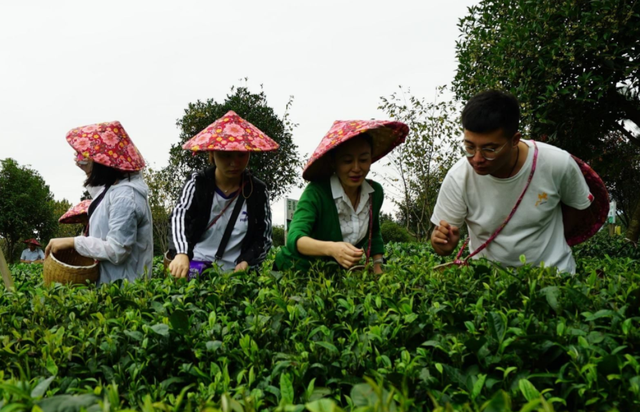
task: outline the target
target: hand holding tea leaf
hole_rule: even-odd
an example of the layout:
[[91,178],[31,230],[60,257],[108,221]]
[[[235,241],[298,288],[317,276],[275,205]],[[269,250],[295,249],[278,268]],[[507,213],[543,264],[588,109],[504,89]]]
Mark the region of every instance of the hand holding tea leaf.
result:
[[447,255],[451,254],[457,245],[460,239],[460,232],[458,227],[450,224],[442,219],[440,225],[436,226],[432,234],[431,239],[432,244],[436,252],[440,255]]
[[169,266],[169,270],[171,274],[172,274],[174,278],[186,278],[189,271],[190,264],[188,256],[185,254],[177,254]]
[[342,267],[349,268],[358,263],[361,259],[365,250],[357,248],[351,244],[346,242],[334,242],[331,251],[331,255]]
[[249,266],[247,262],[245,261],[243,261],[239,263],[235,266],[234,272],[245,271],[247,270]]

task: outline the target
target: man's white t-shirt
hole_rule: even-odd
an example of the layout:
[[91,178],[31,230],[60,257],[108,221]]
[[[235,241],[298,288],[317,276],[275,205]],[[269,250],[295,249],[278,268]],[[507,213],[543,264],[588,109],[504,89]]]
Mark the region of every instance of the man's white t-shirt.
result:
[[[575,263],[570,248],[565,239],[561,203],[582,211],[589,207],[593,199],[586,182],[578,166],[568,152],[544,143],[536,142],[539,150],[536,171],[529,187],[518,209],[500,234],[482,251],[475,256],[497,261],[507,266],[521,266],[520,256],[525,255],[527,263],[538,265],[543,261],[546,267],[553,266],[564,272],[575,273]],[[442,220],[459,227],[466,221],[469,233],[469,250],[473,251],[483,244],[507,218],[525,187],[531,171],[535,147],[531,141],[520,140],[529,146],[528,156],[521,170],[513,177],[502,179],[487,175],[483,176],[476,173],[466,158],[460,159],[448,172],[442,185],[431,220],[437,226]]]

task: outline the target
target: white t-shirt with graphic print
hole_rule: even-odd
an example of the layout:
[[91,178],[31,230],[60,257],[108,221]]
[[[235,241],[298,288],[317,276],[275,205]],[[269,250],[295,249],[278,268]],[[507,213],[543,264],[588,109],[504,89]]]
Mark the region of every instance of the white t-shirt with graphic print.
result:
[[219,246],[238,199],[237,197],[233,199],[234,193],[227,196],[217,188],[214,195],[208,224],[217,216],[218,216],[229,202],[232,202],[213,226],[206,230],[199,242],[194,246],[193,259],[197,261],[214,262],[218,264],[223,271],[231,271],[235,269],[236,261],[240,257],[242,243],[248,231],[248,225],[247,202],[244,202],[226,247],[222,259],[217,261],[215,257]]
[[372,193],[374,192],[373,187],[365,180],[362,184],[360,192],[360,199],[356,210],[352,204],[344,190],[338,177],[334,174],[330,179],[331,189],[338,214],[343,241],[355,245],[362,241],[366,235],[369,227],[369,216]]
[[[544,143],[536,142],[539,150],[536,170],[531,183],[518,209],[500,234],[482,251],[475,258],[481,257],[500,262],[506,266],[521,266],[519,256],[524,255],[528,263],[538,265],[543,261],[546,267],[553,266],[564,272],[575,273],[575,262],[570,248],[565,241],[561,203],[582,211],[589,207],[593,199],[586,182],[578,166],[568,152]],[[510,213],[526,184],[530,174],[534,152],[533,142],[520,140],[529,146],[528,156],[521,170],[513,177],[502,179],[487,175],[483,176],[476,173],[466,158],[462,158],[450,169],[442,185],[431,220],[436,226],[442,220],[459,227],[466,221],[469,233],[469,250],[473,251],[484,243],[504,221]]]

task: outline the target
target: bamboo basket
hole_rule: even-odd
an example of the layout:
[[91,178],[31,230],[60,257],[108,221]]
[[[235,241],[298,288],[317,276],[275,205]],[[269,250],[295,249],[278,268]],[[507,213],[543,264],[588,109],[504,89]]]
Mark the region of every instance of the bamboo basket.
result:
[[91,258],[82,256],[73,249],[66,249],[55,254],[51,252],[45,260],[43,266],[43,270],[44,284],[47,286],[54,282],[66,284],[86,284],[88,279],[91,283],[96,283],[99,278],[99,267],[98,262]]

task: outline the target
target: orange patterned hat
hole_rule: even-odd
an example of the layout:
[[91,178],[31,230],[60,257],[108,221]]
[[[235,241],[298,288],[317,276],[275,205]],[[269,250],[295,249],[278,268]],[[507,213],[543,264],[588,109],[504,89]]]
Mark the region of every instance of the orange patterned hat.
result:
[[366,132],[371,136],[373,144],[372,163],[382,158],[394,148],[405,141],[405,139],[409,132],[409,127],[405,124],[398,121],[362,120],[352,120],[350,121],[335,121],[329,131],[323,138],[309,160],[303,172],[303,178],[307,180],[315,180],[324,177],[330,176],[332,169],[328,156],[324,156],[332,149],[354,137]]
[[59,218],[59,223],[67,224],[84,223],[88,217],[88,210],[90,205],[92,201],[91,199],[87,199],[72,207],[64,214]]
[[138,171],[145,167],[144,159],[118,120],[113,122],[101,123],[79,127],[75,128],[68,132],[66,138],[70,145],[75,149],[77,153],[98,163],[123,171]]
[[190,150],[194,152],[203,151],[224,151],[263,152],[277,150],[280,146],[256,127],[247,121],[243,119],[233,111],[230,111],[221,118],[217,120],[184,144],[182,148],[186,150]]

